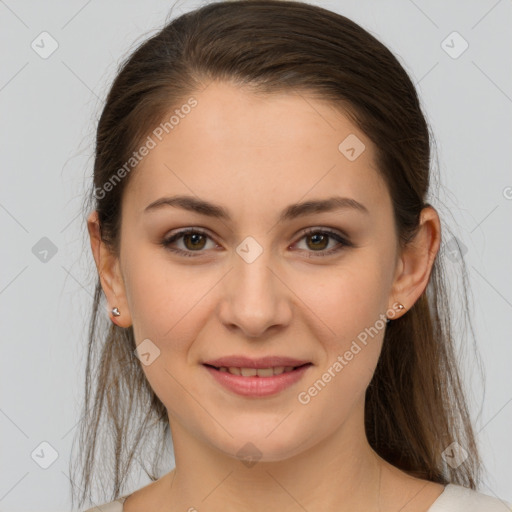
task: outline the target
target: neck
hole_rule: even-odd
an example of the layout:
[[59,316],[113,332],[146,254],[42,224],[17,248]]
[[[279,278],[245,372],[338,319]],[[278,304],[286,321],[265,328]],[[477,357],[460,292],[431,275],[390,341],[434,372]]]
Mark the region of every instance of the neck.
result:
[[[260,460],[241,461],[202,442],[188,432],[177,422],[170,420],[175,453],[176,469],[169,475],[169,484],[166,488],[166,510],[205,510],[213,512],[267,512],[270,502],[273,510],[317,510],[342,512],[377,511],[379,498],[382,461],[370,447],[364,433],[363,410],[344,423],[340,429],[312,447],[284,460],[268,461],[262,453]],[[258,446],[258,441],[254,441],[253,445]]]

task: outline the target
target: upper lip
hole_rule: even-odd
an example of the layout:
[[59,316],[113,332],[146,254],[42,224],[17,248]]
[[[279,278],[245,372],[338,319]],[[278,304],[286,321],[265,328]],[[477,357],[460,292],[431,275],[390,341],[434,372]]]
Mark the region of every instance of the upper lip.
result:
[[212,360],[204,361],[203,364],[214,366],[218,368],[223,367],[256,368],[285,367],[290,366],[295,367],[310,363],[310,361],[296,359],[294,358],[279,356],[269,356],[258,358],[251,358],[239,355],[235,355],[233,356],[227,356]]

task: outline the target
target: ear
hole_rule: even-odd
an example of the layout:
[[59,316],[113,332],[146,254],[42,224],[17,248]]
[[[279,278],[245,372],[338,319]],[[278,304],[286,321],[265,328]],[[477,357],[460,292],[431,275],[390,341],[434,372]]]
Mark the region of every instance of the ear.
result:
[[[127,302],[124,282],[120,270],[119,259],[107,246],[101,239],[99,220],[95,209],[89,216],[87,220],[87,224],[92,251],[100,279],[102,288],[107,300],[107,312],[112,321],[116,324],[122,327],[129,327],[132,321]],[[114,316],[111,309],[115,307],[119,308],[120,316]]]
[[[415,235],[402,249],[397,262],[395,277],[390,298],[393,304],[398,301],[406,307],[401,314],[405,314],[415,303],[427,287],[434,261],[440,247],[441,237],[441,227],[439,217],[435,209],[428,205],[421,212],[418,230]],[[396,318],[401,315],[397,312]],[[395,309],[390,304],[389,308]]]

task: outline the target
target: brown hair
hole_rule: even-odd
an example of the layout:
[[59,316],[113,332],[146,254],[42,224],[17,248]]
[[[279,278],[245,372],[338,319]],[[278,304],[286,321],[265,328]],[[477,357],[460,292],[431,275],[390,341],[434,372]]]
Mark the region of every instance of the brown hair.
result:
[[[97,194],[130,157],[143,139],[176,107],[213,80],[226,80],[265,95],[274,92],[305,92],[340,108],[375,144],[378,169],[386,181],[392,201],[399,242],[403,247],[414,234],[430,188],[430,147],[432,140],[413,82],[395,56],[371,34],[346,17],[306,3],[286,0],[243,0],[212,3],[174,19],[135,50],[123,64],[109,92],[97,129],[93,190],[88,201],[98,211],[102,240],[118,255],[122,193],[131,175],[125,177],[105,194]],[[366,395],[365,427],[369,443],[378,454],[397,467],[413,475],[439,483],[456,483],[476,489],[480,462],[456,358],[446,276],[439,251],[426,290],[406,314],[390,323],[386,330],[381,356]],[[107,499],[119,497],[135,459],[143,466],[149,458],[142,448],[152,432],[162,444],[170,435],[166,408],[152,390],[134,353],[135,343],[132,328],[120,328],[99,314],[104,295],[98,278],[89,332],[83,415],[79,433],[80,483],[76,482],[81,505],[89,495],[95,471],[106,467]],[[471,454],[461,466],[453,469],[443,461],[442,451],[455,440]],[[159,451],[152,445],[153,467],[144,469],[152,480],[157,480],[156,461]],[[465,321],[470,326],[466,296],[463,292]],[[462,262],[464,284],[468,279]]]

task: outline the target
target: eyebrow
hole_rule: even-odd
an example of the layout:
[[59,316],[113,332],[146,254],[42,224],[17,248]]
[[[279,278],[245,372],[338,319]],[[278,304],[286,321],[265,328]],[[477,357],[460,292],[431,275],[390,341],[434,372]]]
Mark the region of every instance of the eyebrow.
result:
[[[317,213],[328,212],[341,209],[349,209],[358,211],[367,214],[369,213],[368,209],[362,204],[354,199],[345,197],[335,196],[321,200],[314,200],[288,205],[281,213],[277,222],[282,222],[292,220],[299,217]],[[228,211],[223,207],[192,196],[182,195],[168,197],[163,197],[151,203],[145,208],[144,213],[158,210],[165,206],[177,207],[206,216],[232,222],[232,218]]]

